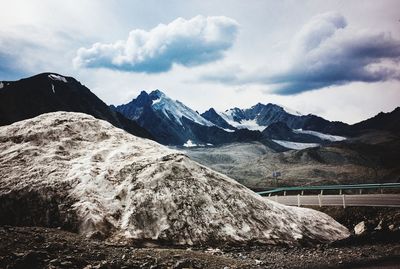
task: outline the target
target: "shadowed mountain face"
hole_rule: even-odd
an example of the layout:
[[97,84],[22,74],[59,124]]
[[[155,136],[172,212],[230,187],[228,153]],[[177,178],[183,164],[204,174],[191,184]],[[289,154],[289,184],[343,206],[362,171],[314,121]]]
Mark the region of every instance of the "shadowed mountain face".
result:
[[400,134],[400,107],[397,107],[396,109],[391,112],[385,113],[382,112],[371,118],[364,121],[362,121],[353,125],[353,128],[357,130],[385,130]]
[[126,118],[121,114],[112,110],[101,100],[86,87],[72,77],[66,77],[52,73],[43,73],[35,76],[17,81],[4,81],[0,90],[0,125],[7,125],[22,120],[29,119],[44,113],[59,111],[80,112],[88,114],[100,119],[106,120],[115,126],[123,129],[132,134],[142,137],[151,138],[149,133],[135,122]]
[[293,129],[289,128],[285,123],[281,122],[275,122],[270,125],[262,131],[263,136],[270,139],[284,140],[289,141],[307,143],[324,143],[324,140],[316,136],[308,134],[294,132]]

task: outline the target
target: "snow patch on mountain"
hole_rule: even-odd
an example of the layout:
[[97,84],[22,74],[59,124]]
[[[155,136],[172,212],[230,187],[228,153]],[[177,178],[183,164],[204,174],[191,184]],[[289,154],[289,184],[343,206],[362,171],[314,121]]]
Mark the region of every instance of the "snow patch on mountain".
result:
[[157,104],[161,101],[161,98],[157,98],[159,99],[152,100],[152,106],[153,106]]
[[51,86],[51,88],[53,92],[54,94],[55,92],[55,87],[52,83]]
[[221,129],[227,132],[233,132],[231,133],[235,132],[235,130],[218,127]]
[[0,88],[1,90],[4,86],[3,82],[0,82]]
[[244,128],[251,130],[255,130],[262,131],[268,126],[262,126],[257,123],[256,120],[242,120],[238,126],[233,126],[240,129],[246,129]]
[[302,116],[303,114],[298,111],[292,109],[285,106],[280,105],[278,105],[284,109],[284,111],[292,115],[298,116]]
[[166,116],[167,116],[170,120],[172,116],[180,125],[183,125],[182,118],[184,117],[192,121],[201,125],[208,126],[214,126],[214,124],[205,119],[196,112],[179,101],[177,100],[173,100],[160,91],[157,90],[149,94],[151,96],[155,95],[159,98],[153,100],[152,106],[155,110],[159,110]]
[[307,130],[299,129],[295,129],[292,131],[296,133],[309,134],[318,137],[324,140],[332,141],[333,142],[342,141],[347,139],[346,137],[333,135],[321,133],[316,131]]
[[300,150],[308,148],[316,147],[320,146],[319,144],[315,143],[304,143],[288,141],[280,140],[273,140],[275,139],[271,140],[278,144],[287,148],[291,149]]
[[191,140],[190,139],[186,141],[182,146],[186,148],[199,147],[206,147],[208,146],[209,147],[214,145],[210,143],[201,144],[195,143]]
[[219,112],[219,114],[227,123],[236,128],[239,129],[259,130],[260,131],[264,130],[267,126],[262,126],[257,123],[255,119],[251,120],[241,119],[243,120],[238,120],[238,116],[236,115],[237,111],[236,109],[231,109],[224,112]]
[[197,144],[193,143],[193,141],[189,139],[189,140],[186,141],[183,145],[183,147],[194,147],[199,146]]
[[[103,238],[112,242],[125,242],[151,240],[181,245],[216,243],[247,243],[288,244],[327,242],[343,239],[349,236],[348,230],[325,214],[311,209],[288,207],[265,199],[228,177],[195,163],[183,154],[160,145],[152,141],[133,136],[106,122],[85,114],[66,112],[53,112],[0,128],[0,174],[5,176],[0,177],[0,197],[8,200],[8,206],[24,203],[36,206],[29,216],[25,214],[22,219],[37,218],[48,213],[45,206],[58,211],[48,216],[47,221],[75,224],[82,235]],[[47,204],[51,201],[56,204],[54,208]],[[40,200],[30,201],[30,197],[36,197]]]
[[48,77],[53,80],[65,82],[63,83],[67,83],[67,79],[64,77],[59,75],[53,74],[49,74]]

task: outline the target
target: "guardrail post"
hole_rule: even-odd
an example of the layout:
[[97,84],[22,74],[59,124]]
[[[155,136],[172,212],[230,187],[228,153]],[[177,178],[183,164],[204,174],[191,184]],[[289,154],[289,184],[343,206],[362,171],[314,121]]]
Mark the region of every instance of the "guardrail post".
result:
[[269,193],[268,196],[271,197],[271,193]]
[[362,189],[359,189],[359,193],[361,196],[362,192]]
[[339,194],[340,195],[342,195],[342,189],[340,189]]
[[320,207],[322,207],[321,195],[318,195],[319,208]]
[[298,194],[297,197],[298,206],[299,208],[301,204],[300,201],[300,194]]
[[284,192],[284,196],[286,196],[286,189]]
[[321,190],[320,195],[323,195],[323,190]]
[[304,190],[302,190],[301,193],[301,195],[304,195]]
[[344,208],[346,208],[345,197],[345,195],[342,195],[343,207]]

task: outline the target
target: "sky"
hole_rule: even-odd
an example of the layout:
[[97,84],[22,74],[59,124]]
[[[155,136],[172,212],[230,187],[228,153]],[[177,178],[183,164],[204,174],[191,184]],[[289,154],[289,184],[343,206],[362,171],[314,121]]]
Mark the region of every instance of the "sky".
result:
[[305,1],[287,0],[280,1],[256,0],[182,1],[81,0],[58,1],[54,0],[0,0],[0,80],[15,80],[44,72],[52,72],[74,77],[89,88],[107,104],[120,104],[129,102],[143,90],[150,91],[160,89],[172,98],[179,100],[201,113],[211,107],[221,111],[234,107],[247,108],[259,103],[275,103],[306,114],[311,113],[333,120],[354,123],[373,116],[381,111],[388,112],[400,105],[400,0],[333,0]]

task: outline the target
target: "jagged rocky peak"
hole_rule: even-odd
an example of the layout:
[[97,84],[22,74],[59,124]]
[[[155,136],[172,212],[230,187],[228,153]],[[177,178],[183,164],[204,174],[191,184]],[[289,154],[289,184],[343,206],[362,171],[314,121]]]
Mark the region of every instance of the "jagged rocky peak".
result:
[[149,94],[149,95],[152,100],[156,100],[166,96],[161,90],[157,89],[153,91]]
[[144,90],[142,90],[139,95],[130,102],[131,103],[136,101],[137,102],[141,104],[147,103],[151,103],[151,99],[148,93]]
[[213,119],[217,117],[221,117],[220,116],[217,111],[213,108],[211,108],[209,109],[203,113],[201,114],[204,118],[208,120]]
[[246,119],[246,115],[245,115],[243,110],[237,107],[235,107],[230,109],[229,109],[225,111],[225,113],[231,116],[233,120],[239,122],[244,119]]
[[78,231],[85,236],[101,238],[113,242],[151,241],[157,243],[167,242],[178,245],[223,244],[229,243],[240,244],[258,243],[295,245],[305,243],[329,242],[346,238],[350,235],[347,229],[323,213],[310,209],[289,207],[264,199],[230,178],[198,164],[182,154],[149,140],[130,135],[106,122],[82,113],[54,112],[0,128],[0,175],[7,175],[0,178],[0,224],[56,226]]
[[218,114],[214,108],[211,108],[206,111],[203,113],[207,113]]

